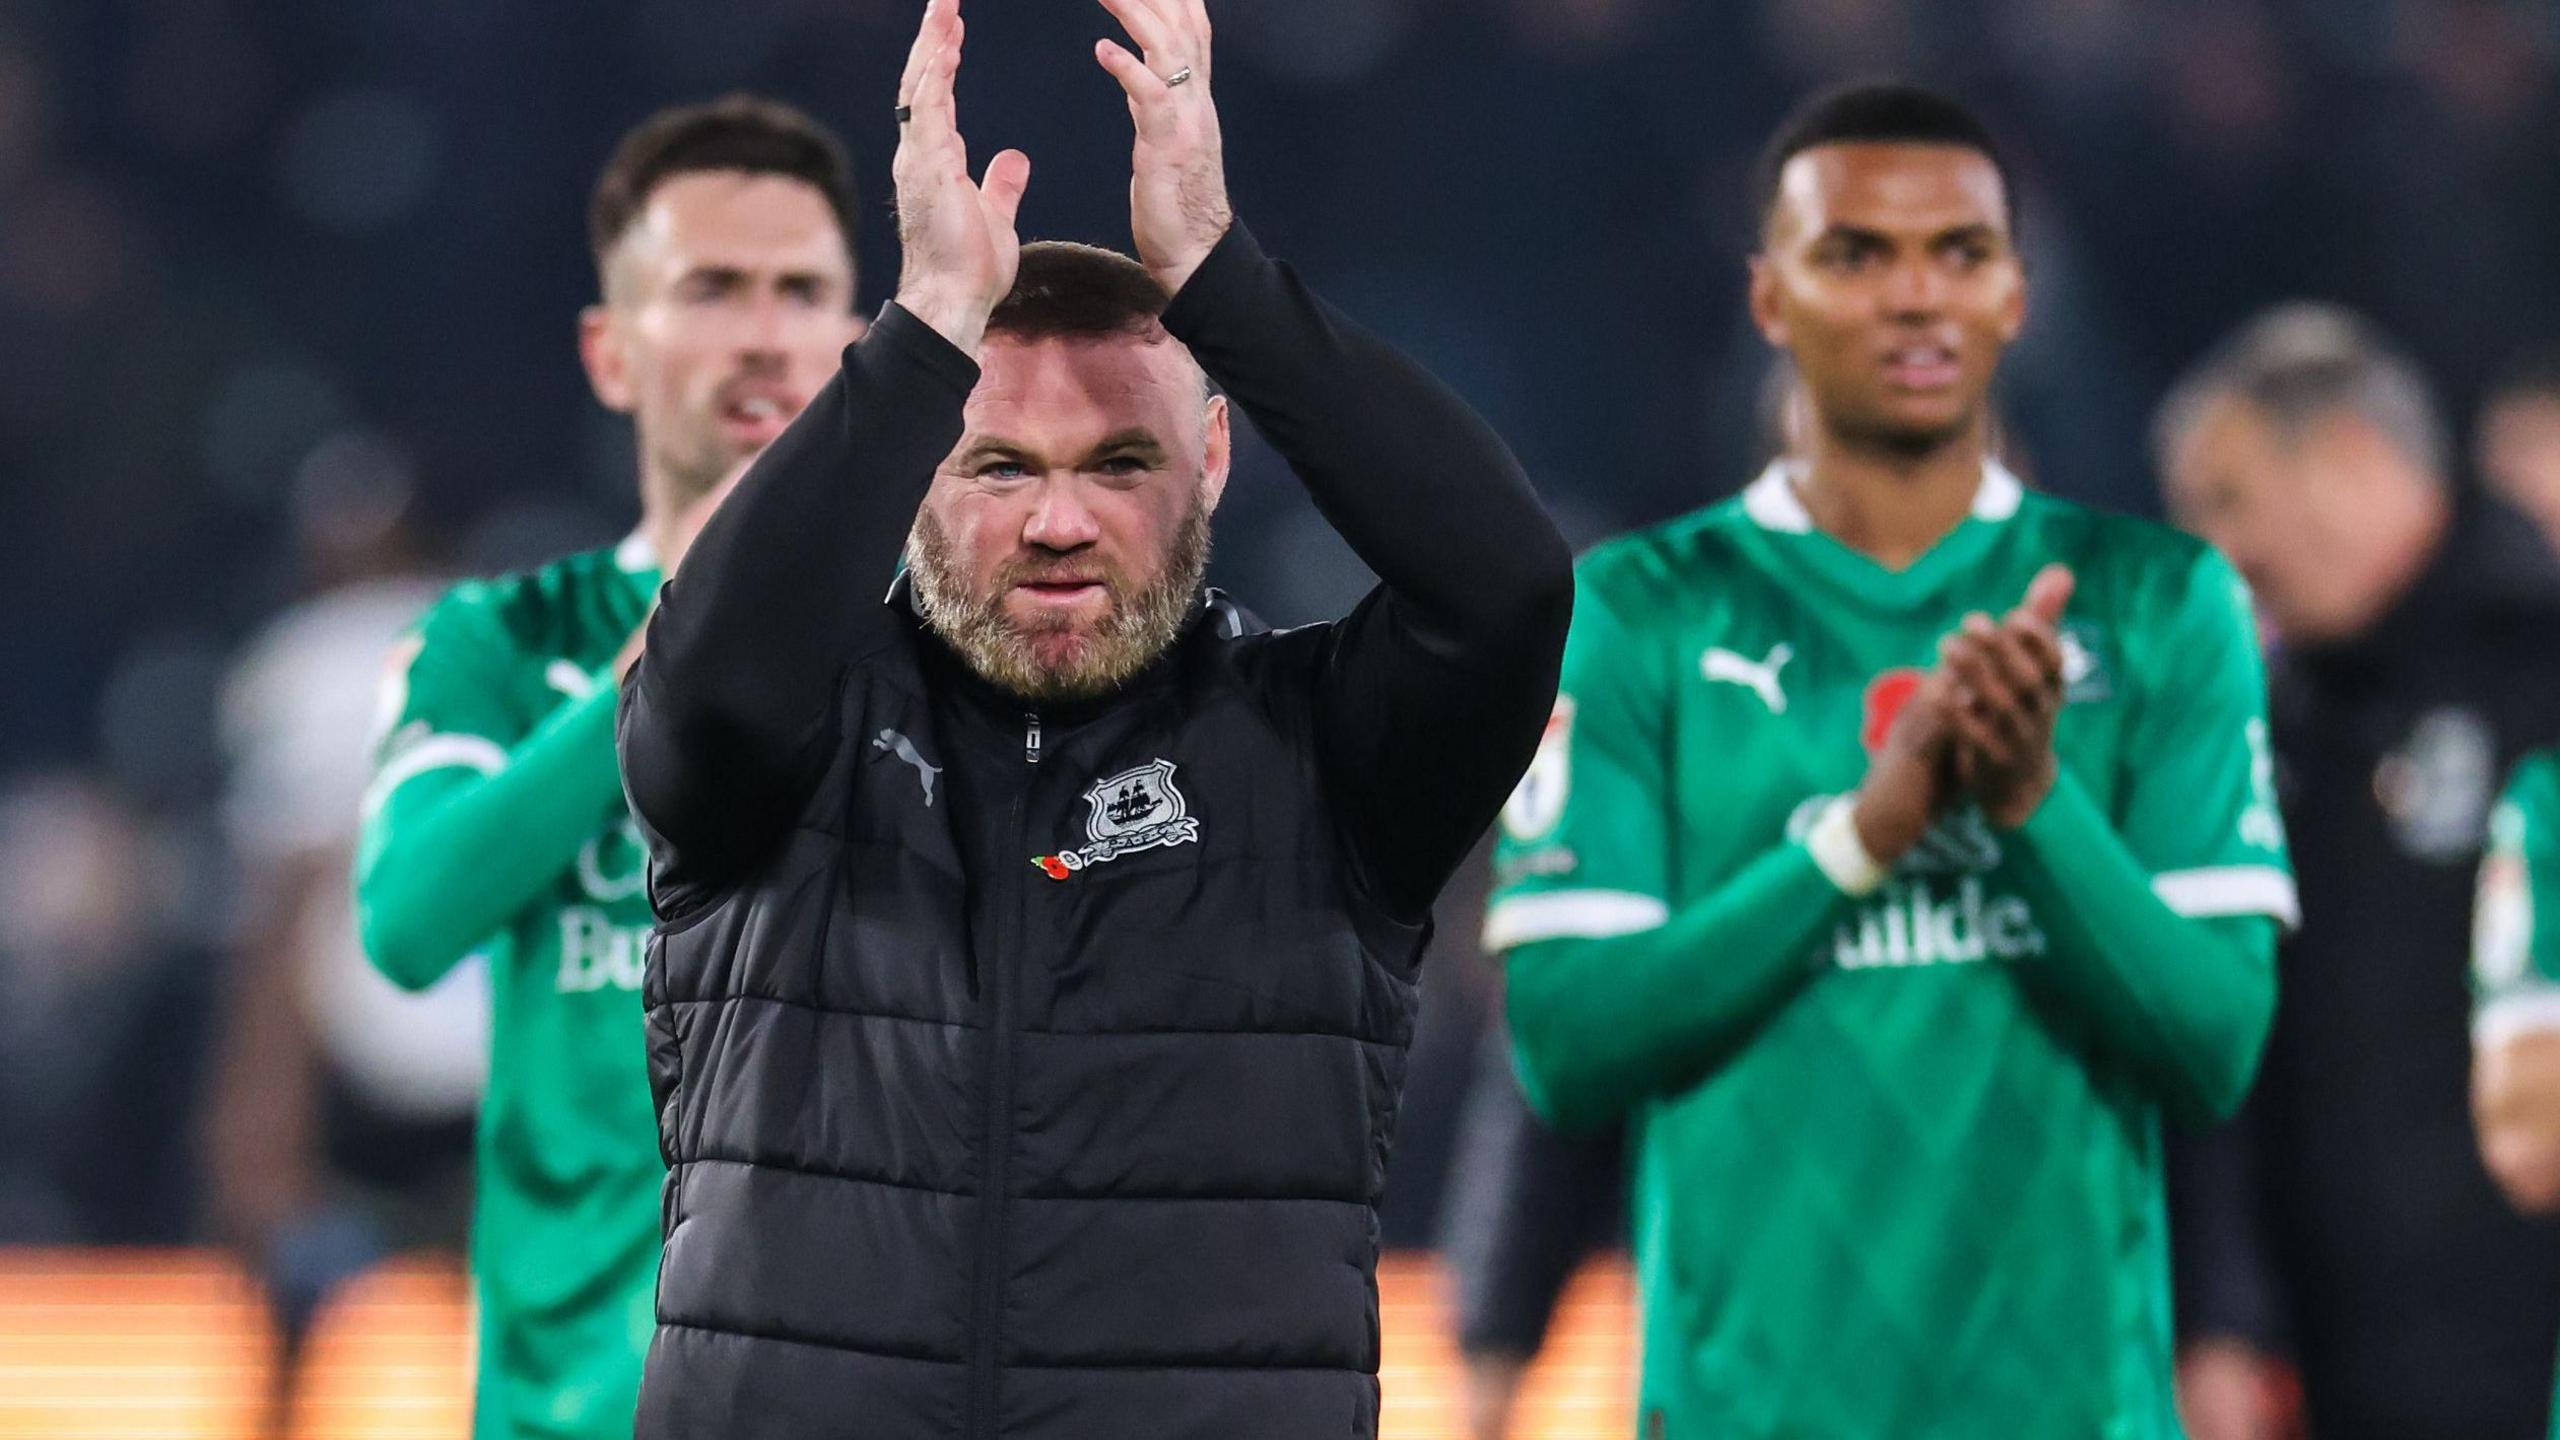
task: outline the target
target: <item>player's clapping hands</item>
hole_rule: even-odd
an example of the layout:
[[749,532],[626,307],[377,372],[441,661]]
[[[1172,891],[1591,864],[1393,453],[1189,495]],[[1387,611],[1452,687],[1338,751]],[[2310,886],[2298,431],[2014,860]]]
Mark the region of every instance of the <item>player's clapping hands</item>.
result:
[[1956,796],[1951,752],[1955,734],[1950,719],[1950,682],[1943,672],[1931,672],[1896,714],[1872,757],[1854,803],[1854,821],[1861,842],[1877,862],[1888,867],[1919,842]]
[[2058,774],[2053,735],[2064,693],[2058,623],[2075,585],[2071,570],[2054,564],[2039,572],[2019,605],[1998,621],[1978,612],[1940,643],[1939,662],[1897,714],[1860,787],[1854,815],[1861,840],[1875,860],[1889,865],[1915,845],[1940,816],[1970,798],[1995,827],[2021,826],[2042,802]]
[[1956,782],[1975,799],[1993,825],[2006,829],[2023,824],[2047,795],[2058,773],[2053,736],[2063,700],[2062,654],[2057,626],[2075,583],[2070,569],[2051,564],[2038,573],[2020,604],[1997,622],[1980,612],[1967,617],[1962,628],[1941,640],[1939,674],[1944,676]]
[[1132,230],[1138,257],[1169,294],[1178,293],[1233,222],[1224,176],[1221,132],[1211,92],[1211,28],[1203,0],[1099,0],[1140,47],[1139,56],[1109,38],[1097,42],[1096,58],[1124,89],[1135,126],[1131,192]]
[[901,137],[893,162],[902,266],[896,301],[960,348],[975,355],[988,314],[1011,288],[1020,254],[1015,220],[1030,173],[1030,159],[1019,150],[1001,151],[988,162],[982,182],[971,181],[966,146],[957,127],[954,91],[965,31],[957,0],[930,0],[898,89]]

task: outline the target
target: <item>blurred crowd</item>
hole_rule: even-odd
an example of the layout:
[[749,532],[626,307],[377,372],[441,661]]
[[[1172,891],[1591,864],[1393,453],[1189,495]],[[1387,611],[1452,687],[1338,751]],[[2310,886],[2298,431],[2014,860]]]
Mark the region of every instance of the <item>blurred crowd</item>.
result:
[[[597,8],[322,0],[24,0],[0,12],[0,542],[0,667],[0,900],[0,1244],[228,1243],[254,1259],[290,1324],[338,1279],[394,1248],[461,1243],[485,1001],[468,971],[423,998],[394,995],[354,949],[345,879],[384,649],[445,577],[511,567],[627,532],[634,514],[628,432],[589,400],[570,339],[593,281],[578,229],[585,188],[614,135],[657,104],[752,86],[841,126],[864,189],[864,306],[888,293],[888,95],[913,8],[902,0],[643,0]],[[2560,7],[2510,0],[1301,0],[1222,6],[1220,93],[1240,211],[1343,305],[1415,351],[1494,418],[1580,542],[1666,516],[1738,489],[1761,449],[1765,352],[1741,312],[1744,170],[1772,119],[1822,79],[1889,71],[1941,83],[1982,105],[2017,152],[2036,314],[2007,374],[2008,447],[2039,485],[2108,507],[2162,511],[2153,420],[2174,379],[2256,312],[2305,295],[2345,303],[2413,359],[2444,443],[2404,458],[2437,476],[2467,536],[2493,496],[2549,547],[2560,532]],[[1612,1236],[1609,1149],[1553,1163],[1507,1098],[1494,967],[1471,950],[1482,875],[1447,902],[1390,1200],[1390,1245],[1451,1244],[1490,1416],[1571,1256]],[[2287,765],[2374,801],[2428,882],[2465,893],[2501,754],[2560,726],[2387,663],[2340,673],[2328,650],[2291,697],[2293,734],[2338,743]],[[1101,13],[1051,4],[991,14],[961,98],[981,147],[1027,143],[1038,163],[1025,230],[1125,245],[1125,143],[1108,80],[1083,60]],[[1341,610],[1367,580],[1265,453],[1247,454],[1211,576],[1283,624]],[[2221,1268],[2183,1277],[2214,1335],[2280,1354],[2313,1322],[2271,1297],[2291,1236],[2227,1235]],[[2299,1141],[2323,1096],[2392,1082],[2390,1030],[2329,1041],[2279,1022],[2272,1124]],[[2350,985],[2459,993],[2461,948],[2368,956],[2285,970],[2288,998]],[[2354,1145],[2217,1140],[2197,1163],[2214,1184],[2280,1190]],[[2216,534],[2246,570],[2341,563],[2303,523]],[[2458,604],[2410,613],[2390,588],[2366,622],[2423,651],[2474,623]],[[2560,1251],[2516,1221],[2550,1300],[2512,1327],[2547,1364],[2560,1317]],[[2429,716],[2495,711],[2494,744],[2447,724],[2408,740]],[[2489,1194],[2465,1140],[2422,1151]],[[2396,769],[2337,761],[2369,743]]]

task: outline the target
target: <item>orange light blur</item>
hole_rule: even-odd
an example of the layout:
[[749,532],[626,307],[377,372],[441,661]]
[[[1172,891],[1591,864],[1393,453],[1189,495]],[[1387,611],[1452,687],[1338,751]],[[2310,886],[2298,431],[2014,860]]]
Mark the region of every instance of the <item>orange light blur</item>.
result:
[[[0,1440],[259,1440],[276,1399],[276,1341],[257,1287],[228,1258],[212,1252],[0,1250]],[[425,1256],[395,1261],[352,1282],[317,1317],[296,1383],[284,1399],[290,1440],[468,1440],[471,1356],[468,1286],[458,1260]],[[1517,1440],[1615,1440],[1632,1432],[1635,1334],[1631,1281],[1622,1260],[1587,1265],[1564,1295],[1545,1351],[1526,1379],[1513,1432]],[[1434,1256],[1386,1256],[1379,1269],[1384,1353],[1381,1440],[1440,1440],[1461,1435],[1462,1390],[1447,1308],[1447,1282]]]

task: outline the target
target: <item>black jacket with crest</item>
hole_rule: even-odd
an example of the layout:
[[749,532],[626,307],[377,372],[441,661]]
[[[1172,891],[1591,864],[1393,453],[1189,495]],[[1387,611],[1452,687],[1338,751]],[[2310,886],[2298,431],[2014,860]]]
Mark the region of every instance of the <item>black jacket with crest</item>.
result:
[[1158,662],[1106,700],[1038,710],[977,679],[922,625],[902,588],[876,598],[935,465],[954,445],[975,366],[894,306],[713,520],[667,593],[624,705],[626,783],[651,842],[659,927],[646,972],[650,1067],[667,1159],[666,1248],[638,1434],[670,1436],[1370,1436],[1378,1415],[1377,1223],[1429,902],[1523,767],[1549,709],[1571,593],[1566,551],[1504,447],[1453,395],[1314,300],[1238,226],[1164,318],[1291,464],[1382,584],[1342,622],[1271,633],[1212,592]]

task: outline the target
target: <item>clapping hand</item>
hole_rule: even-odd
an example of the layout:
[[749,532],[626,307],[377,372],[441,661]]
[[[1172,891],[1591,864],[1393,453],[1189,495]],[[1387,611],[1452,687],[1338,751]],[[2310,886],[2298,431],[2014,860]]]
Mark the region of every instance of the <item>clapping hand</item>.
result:
[[1227,195],[1219,121],[1211,92],[1211,28],[1203,0],[1099,0],[1141,49],[1142,57],[1107,38],[1096,43],[1096,58],[1123,88],[1136,127],[1131,190],[1132,230],[1138,257],[1169,295],[1178,293],[1230,227],[1233,217]]
[[2021,603],[1997,623],[1981,613],[1968,616],[1961,629],[1941,640],[1939,672],[1949,683],[1949,717],[1955,736],[1956,777],[1994,826],[2010,830],[2026,822],[2050,791],[2058,772],[2053,738],[2063,699],[2062,654],[2057,626],[2075,584],[2069,568],[2050,564],[2037,573]]
[[896,301],[961,349],[975,356],[990,312],[1012,287],[1020,251],[1014,223],[1030,173],[1030,159],[1019,150],[1000,151],[987,165],[982,183],[970,180],[966,146],[957,127],[954,88],[965,31],[958,0],[930,0],[898,89],[901,138],[893,162],[902,266]]

